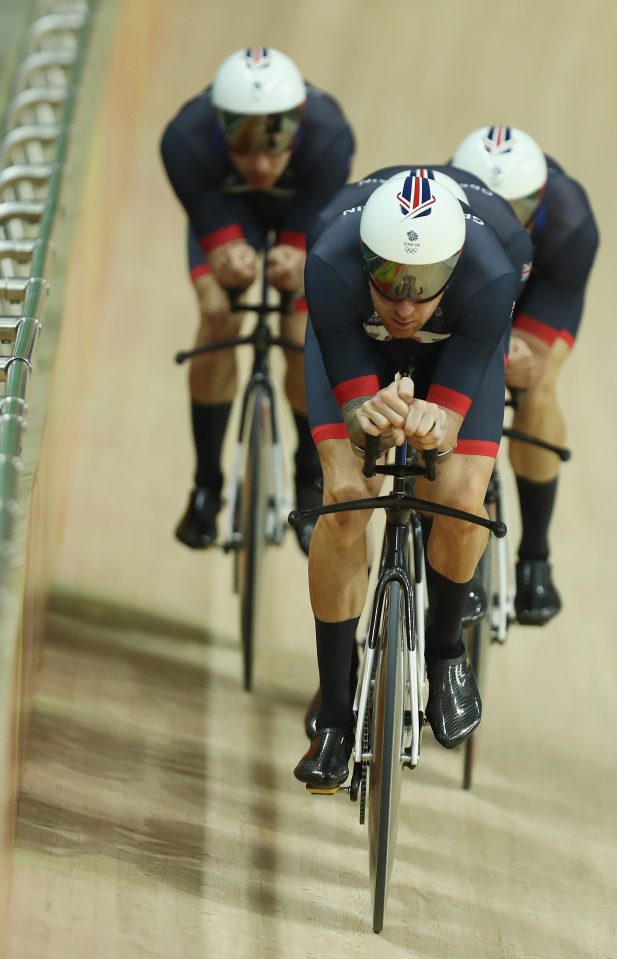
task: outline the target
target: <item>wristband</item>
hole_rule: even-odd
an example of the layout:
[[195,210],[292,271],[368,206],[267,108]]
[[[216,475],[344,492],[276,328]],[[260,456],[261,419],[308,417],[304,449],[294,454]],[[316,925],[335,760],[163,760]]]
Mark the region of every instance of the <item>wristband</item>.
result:
[[[454,451],[455,447],[452,447],[447,450],[437,452],[437,461],[442,462],[449,458]],[[424,460],[423,452],[417,449],[417,454]],[[424,451],[425,452],[429,451]]]

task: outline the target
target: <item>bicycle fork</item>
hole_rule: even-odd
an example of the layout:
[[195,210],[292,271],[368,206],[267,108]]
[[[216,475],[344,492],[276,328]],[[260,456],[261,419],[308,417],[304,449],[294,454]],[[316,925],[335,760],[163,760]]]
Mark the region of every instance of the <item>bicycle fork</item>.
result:
[[354,753],[355,763],[371,762],[372,753],[364,748],[364,730],[370,693],[374,682],[375,658],[379,640],[379,630],[386,600],[388,586],[395,581],[400,584],[402,596],[402,611],[405,628],[406,644],[404,663],[405,690],[409,692],[411,717],[406,716],[403,725],[405,739],[408,730],[411,734],[410,743],[401,742],[401,761],[414,768],[418,761],[423,710],[422,691],[424,668],[424,623],[425,589],[423,574],[422,540],[419,534],[419,519],[412,520],[415,577],[412,585],[408,570],[409,528],[408,524],[388,522],[381,564],[382,570],[376,587],[364,657],[361,681],[358,685],[354,702],[354,712],[357,718]]
[[[494,565],[497,587],[495,594],[491,597],[490,618],[491,639],[502,644],[506,642],[508,627],[514,618],[514,597],[515,593],[513,569],[508,536],[497,540],[493,547],[496,553]],[[495,469],[492,476],[487,499],[487,505],[490,517],[507,525],[506,504],[502,491],[501,478]]]
[[[247,451],[246,426],[256,414],[268,416],[271,436],[271,448],[272,460],[269,472],[271,481],[271,495],[268,505],[267,537],[269,542],[281,544],[287,524],[287,516],[291,507],[290,486],[282,447],[280,418],[272,386],[269,380],[257,372],[251,381],[251,385],[243,397],[238,438],[236,442],[232,467],[229,478],[226,498],[228,507],[225,531],[223,542],[225,551],[235,548],[241,541],[242,533],[237,524],[239,491],[245,471]],[[254,388],[257,384],[264,391],[266,402],[262,405],[267,409],[255,410],[256,395]]]

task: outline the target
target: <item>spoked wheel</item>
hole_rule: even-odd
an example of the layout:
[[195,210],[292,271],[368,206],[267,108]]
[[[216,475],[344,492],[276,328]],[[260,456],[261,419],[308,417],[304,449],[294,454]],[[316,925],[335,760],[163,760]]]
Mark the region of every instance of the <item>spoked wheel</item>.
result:
[[266,530],[269,489],[269,478],[267,470],[269,445],[271,441],[270,401],[266,391],[257,386],[252,401],[252,408],[247,411],[246,461],[239,506],[239,526],[241,537],[237,550],[235,571],[240,602],[244,687],[248,691],[252,686],[254,650],[254,643],[260,623],[260,602],[263,596],[261,579],[266,538]]
[[[489,600],[489,608],[481,620],[467,628],[464,635],[470,662],[475,674],[479,690],[482,692],[488,650],[491,642],[491,626],[490,613],[491,591],[491,554],[492,544],[490,541],[480,561],[480,572]],[[474,733],[465,741],[464,750],[463,789],[470,789],[472,784],[477,740]]]
[[369,841],[369,867],[373,904],[373,930],[377,933],[382,931],[390,877],[395,853],[402,771],[401,753],[402,749],[404,681],[403,664],[404,623],[401,588],[398,582],[391,582],[385,602],[379,640],[380,645],[379,658],[375,680],[372,716],[372,757],[369,769],[368,797]]

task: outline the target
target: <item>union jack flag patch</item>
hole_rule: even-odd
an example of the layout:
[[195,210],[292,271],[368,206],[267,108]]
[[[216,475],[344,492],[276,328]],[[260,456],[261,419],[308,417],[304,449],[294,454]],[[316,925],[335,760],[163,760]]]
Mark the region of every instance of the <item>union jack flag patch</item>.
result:
[[261,47],[259,48],[246,48],[244,52],[243,58],[246,64],[251,68],[261,67],[267,65],[271,59],[269,49]]
[[431,183],[430,179],[412,175],[405,179],[402,190],[396,196],[401,212],[406,216],[413,218],[430,215],[432,206],[435,202],[435,198],[432,194]]
[[490,154],[501,154],[510,152],[514,141],[511,128],[507,126],[491,126],[486,136],[483,136],[482,141],[485,148]]

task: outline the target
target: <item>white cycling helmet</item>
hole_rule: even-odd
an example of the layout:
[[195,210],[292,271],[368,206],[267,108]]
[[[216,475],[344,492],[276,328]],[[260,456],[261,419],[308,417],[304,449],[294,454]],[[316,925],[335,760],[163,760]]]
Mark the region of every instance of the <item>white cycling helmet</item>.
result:
[[242,154],[260,151],[279,153],[290,147],[297,133],[306,97],[306,85],[297,67],[286,55],[275,49],[262,47],[243,49],[233,54],[222,63],[214,77],[211,94],[217,117],[231,151]]
[[537,210],[547,179],[547,164],[543,151],[531,137],[517,128],[504,126],[482,127],[468,135],[460,144],[454,154],[453,165],[477,175],[494,192],[507,199],[522,224],[527,227]]
[[[454,194],[459,201],[468,204],[468,199],[462,187],[450,176],[440,171],[435,170],[431,168],[413,168],[408,172],[412,175],[427,178],[443,184]],[[394,176],[400,176],[399,173]]]
[[407,299],[420,303],[433,299],[443,291],[450,280],[461,253],[466,233],[465,218],[459,202],[445,185],[437,181],[403,172],[391,178],[373,192],[363,210],[360,223],[360,233],[364,258],[371,284],[380,295],[395,302]]

